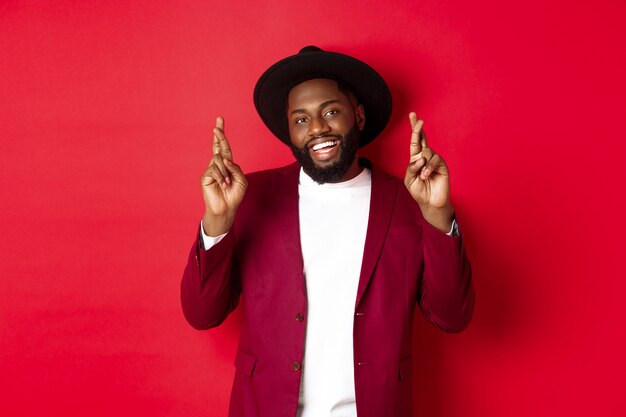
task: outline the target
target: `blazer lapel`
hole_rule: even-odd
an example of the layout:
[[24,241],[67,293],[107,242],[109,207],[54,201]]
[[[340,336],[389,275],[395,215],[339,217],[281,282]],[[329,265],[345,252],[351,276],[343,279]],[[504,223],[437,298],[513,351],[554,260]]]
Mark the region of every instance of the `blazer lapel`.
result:
[[[303,278],[297,280],[298,287],[306,297],[306,288],[300,237],[298,197],[299,165],[295,163],[284,168],[281,175],[277,176],[274,184],[275,198],[275,206],[280,212],[280,229],[281,239],[277,244],[277,250],[289,261],[281,265],[286,276],[297,276]],[[379,258],[387,233],[390,223],[398,185],[397,181],[383,171],[371,167],[372,177],[372,185],[369,216],[368,224],[355,307],[356,308],[366,290]]]
[[290,261],[283,263],[284,272],[286,276],[295,276],[303,278],[297,280],[297,285],[302,292],[306,297],[306,289],[304,277],[304,271],[300,237],[298,195],[299,171],[299,165],[295,163],[284,168],[281,175],[276,177],[275,191],[277,192],[276,197],[276,206],[281,208],[281,232],[282,240],[281,244],[285,259]]
[[398,182],[393,180],[390,176],[382,171],[372,168],[372,182],[369,217],[363,257],[355,307],[355,312],[358,307],[360,300],[365,292],[379,258],[386,236],[390,223],[398,185]]

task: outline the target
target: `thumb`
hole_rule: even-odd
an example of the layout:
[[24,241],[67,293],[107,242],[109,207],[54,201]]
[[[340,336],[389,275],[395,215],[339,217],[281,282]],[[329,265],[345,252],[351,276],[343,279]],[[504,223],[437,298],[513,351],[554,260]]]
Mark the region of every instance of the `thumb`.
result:
[[232,176],[234,181],[241,184],[245,186],[246,182],[245,176],[239,166],[231,161],[231,160],[224,158],[223,161],[225,166],[229,172]]
[[408,166],[406,175],[409,176],[409,174],[412,178],[418,176],[419,172],[424,166],[426,164],[426,160],[425,158],[421,156],[417,159],[415,154],[412,158],[411,156],[411,161]]

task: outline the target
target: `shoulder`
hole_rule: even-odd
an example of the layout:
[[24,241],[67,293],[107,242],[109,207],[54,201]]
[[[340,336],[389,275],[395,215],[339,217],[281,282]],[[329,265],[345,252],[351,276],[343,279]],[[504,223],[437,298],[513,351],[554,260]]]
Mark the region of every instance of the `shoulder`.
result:
[[298,205],[298,191],[299,165],[295,163],[283,167],[259,171],[247,174],[248,186],[242,201],[237,211],[236,220],[240,234],[255,233],[264,228],[275,231],[280,229],[281,222],[286,214],[297,213]]
[[373,164],[368,160],[360,157],[359,162],[360,165],[369,169],[371,173],[373,190],[384,189],[393,190],[394,195],[401,194],[406,190],[402,180],[379,167]]
[[295,194],[297,198],[297,192],[300,164],[294,163],[281,167],[253,172],[245,175],[248,181],[248,187],[242,204],[267,204],[278,195],[290,195]]
[[391,205],[394,218],[393,222],[400,221],[400,222],[407,221],[412,222],[419,221],[422,216],[418,205],[409,192],[404,184],[403,180],[373,165],[368,160],[359,162],[371,170],[372,176],[372,189],[373,199],[385,201],[380,204]]

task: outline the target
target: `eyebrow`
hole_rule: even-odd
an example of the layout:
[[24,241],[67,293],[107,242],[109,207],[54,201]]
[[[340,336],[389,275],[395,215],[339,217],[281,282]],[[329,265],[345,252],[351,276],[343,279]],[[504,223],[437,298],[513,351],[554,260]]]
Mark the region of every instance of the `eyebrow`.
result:
[[[319,105],[318,108],[322,108],[335,103],[339,103],[339,100],[335,99],[331,99],[324,102]],[[298,113],[306,113],[306,110],[302,108],[298,109],[296,109],[291,112],[291,115]]]

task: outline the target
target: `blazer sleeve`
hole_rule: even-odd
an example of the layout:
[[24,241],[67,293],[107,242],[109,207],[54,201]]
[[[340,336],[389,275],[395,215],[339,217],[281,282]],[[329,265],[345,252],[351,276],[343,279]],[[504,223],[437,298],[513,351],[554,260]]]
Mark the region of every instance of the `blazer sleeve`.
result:
[[191,326],[199,330],[215,327],[222,323],[226,318],[237,306],[241,292],[241,288],[236,258],[234,233],[231,231],[225,235],[223,239],[208,250],[203,250],[200,246],[198,236],[191,249],[181,282],[181,302],[184,315]]
[[450,236],[440,231],[422,219],[424,268],[420,289],[418,295],[418,302],[423,315],[433,324],[442,330],[450,333],[461,332],[468,326],[474,310],[475,296],[471,276],[471,267],[462,243],[462,236]]

